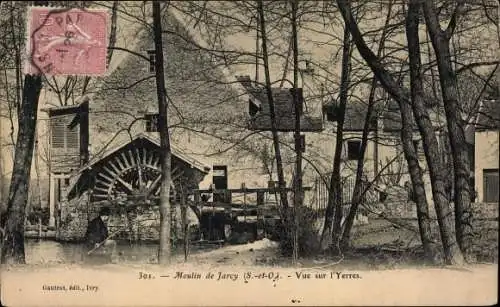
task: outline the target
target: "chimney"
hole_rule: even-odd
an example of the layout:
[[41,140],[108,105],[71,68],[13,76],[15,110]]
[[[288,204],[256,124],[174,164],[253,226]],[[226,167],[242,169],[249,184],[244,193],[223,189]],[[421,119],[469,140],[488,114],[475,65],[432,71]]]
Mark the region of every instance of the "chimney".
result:
[[237,81],[239,81],[247,91],[252,92],[254,91],[254,87],[251,80],[250,76],[246,75],[247,76],[236,76]]

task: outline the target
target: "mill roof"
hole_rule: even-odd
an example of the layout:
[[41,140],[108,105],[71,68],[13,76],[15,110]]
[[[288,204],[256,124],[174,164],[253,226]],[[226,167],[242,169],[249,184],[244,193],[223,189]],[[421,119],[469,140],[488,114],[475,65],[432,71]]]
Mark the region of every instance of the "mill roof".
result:
[[496,99],[490,100],[485,100],[481,103],[475,125],[477,130],[496,130],[500,129],[500,100]]
[[[266,88],[254,85],[249,76],[236,76],[237,79],[247,91],[250,97],[249,104],[249,109],[251,118],[249,128],[252,130],[262,130],[267,131],[271,130],[271,117],[270,106]],[[295,127],[295,112],[293,88],[272,87],[271,91],[273,99],[276,123],[276,127],[278,131],[293,131]],[[308,132],[318,132],[323,130],[322,117],[314,117],[309,115],[304,112],[304,100],[302,90],[300,87],[298,90],[298,97],[300,105],[301,113],[300,119],[301,123],[301,131]]]

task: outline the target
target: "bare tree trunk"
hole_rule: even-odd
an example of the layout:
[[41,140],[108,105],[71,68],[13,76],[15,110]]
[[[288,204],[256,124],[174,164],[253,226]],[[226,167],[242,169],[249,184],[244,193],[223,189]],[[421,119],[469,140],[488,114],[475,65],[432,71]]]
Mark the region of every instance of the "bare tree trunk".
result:
[[[344,18],[349,26],[350,30],[359,52],[370,67],[377,78],[387,91],[400,105],[403,125],[407,119],[403,117],[406,113],[406,106],[411,105],[408,91],[402,87],[394,80],[375,54],[370,49],[366,44],[359,29],[345,0],[337,0],[338,5]],[[451,264],[463,264],[463,256],[458,246],[457,248],[452,225],[448,221],[451,212],[443,192],[439,189],[444,185],[444,181],[440,183],[440,179],[439,172],[434,172],[431,176],[431,180],[433,187],[433,193],[436,210],[440,227],[441,237],[443,245],[446,263]],[[402,135],[402,139],[403,143],[409,139],[411,140],[411,136]],[[429,144],[425,144],[428,149],[438,149]],[[422,117],[416,116],[417,120]]]
[[[113,54],[114,49],[116,42],[117,21],[118,11],[117,13],[118,7],[118,1],[113,1],[113,4],[111,12],[111,25],[109,37],[108,48],[107,52],[106,63],[107,67],[109,67]],[[87,93],[88,86],[90,82],[91,78],[90,76],[85,76],[83,82],[82,90],[81,94],[84,95]]]
[[118,5],[118,1],[113,1],[111,20],[111,27],[108,46],[110,47],[107,51],[107,65],[109,65],[111,61],[114,49],[112,48],[115,46],[116,42],[117,18],[118,14],[117,13]]
[[[403,125],[401,132],[401,136],[404,154],[407,162],[416,204],[419,233],[424,251],[425,259],[430,263],[435,263],[439,262],[437,248],[432,238],[431,227],[431,222],[429,212],[429,206],[427,200],[423,178],[423,173],[419,163],[417,152],[412,140],[413,130],[411,125],[412,111],[410,106],[403,101],[400,105]],[[438,218],[438,222],[441,226],[443,219],[447,223],[444,227],[440,227],[440,229],[453,229],[449,219],[444,219]],[[442,237],[452,237],[452,234],[442,234]]]
[[155,66],[157,95],[158,99],[159,115],[160,149],[162,176],[160,194],[160,240],[158,258],[159,264],[169,264],[171,255],[171,213],[170,194],[171,172],[171,153],[168,124],[168,105],[166,99],[166,93],[164,71],[164,64],[162,38],[162,30],[160,10],[160,2],[153,1],[153,14],[154,32],[155,54],[156,61]]
[[328,203],[325,215],[325,221],[320,243],[321,249],[323,251],[329,248],[332,244],[338,248],[341,231],[341,226],[343,211],[342,187],[340,171],[343,143],[343,130],[347,100],[350,77],[350,55],[351,45],[349,28],[346,23],[344,27],[342,65],[339,101],[339,115],[337,119],[336,136],[336,143],[333,164],[333,171],[331,176],[328,197]]
[[301,114],[301,108],[298,96],[298,55],[297,20],[298,0],[292,0],[292,29],[293,51],[293,61],[294,65],[293,68],[293,94],[295,117],[295,126],[294,137],[295,141],[296,165],[294,191],[294,229],[293,252],[292,258],[293,264],[296,264],[299,256],[299,239],[301,206],[303,202],[302,181],[302,149],[300,120]]
[[455,221],[456,237],[462,251],[467,261],[475,261],[474,257],[472,253],[472,244],[474,236],[472,225],[472,216],[469,179],[470,175],[468,150],[465,139],[464,126],[460,111],[461,110],[456,75],[452,67],[449,42],[452,36],[457,22],[458,16],[464,5],[464,1],[459,1],[451,18],[449,26],[443,31],[440,27],[434,3],[431,1],[424,1],[423,8],[427,27],[436,56],[447,123],[448,132],[454,165],[454,189]]
[[[370,128],[370,124],[374,108],[375,92],[377,85],[377,80],[374,75],[372,82],[368,101],[368,105],[362,135],[360,153],[360,157],[358,158],[357,165],[355,183],[351,205],[348,215],[345,220],[343,233],[341,241],[341,248],[348,248],[350,241],[350,234],[358,208],[365,193],[362,188],[362,180],[364,168],[364,161]],[[390,21],[392,9],[392,1],[389,1],[388,6],[388,11],[383,31],[380,38],[377,56],[381,55],[384,48],[387,29]],[[375,159],[374,166],[378,165],[377,159]],[[375,176],[377,176],[377,172],[375,171]],[[374,142],[378,142],[377,138]]]
[[266,23],[264,15],[263,3],[262,0],[257,1],[258,6],[260,27],[262,43],[262,53],[264,65],[265,77],[265,86],[269,105],[272,137],[275,155],[278,178],[278,183],[280,190],[280,197],[283,207],[283,212],[282,216],[285,229],[285,234],[288,238],[289,233],[288,228],[288,201],[284,177],[283,165],[280,148],[279,139],[276,123],[276,117],[270,77],[269,66],[269,62],[267,44]]
[[17,29],[18,25],[15,24],[15,21],[20,19],[19,16],[14,17],[14,8],[11,8],[11,22],[12,40],[14,47],[14,59],[16,78],[16,105],[18,113],[21,107],[21,94],[23,86],[22,85],[22,75],[21,54],[21,43],[17,40],[18,36],[21,40],[19,31]]
[[[424,92],[421,68],[420,43],[418,33],[418,28],[420,13],[420,5],[417,0],[411,0],[409,6],[408,13],[406,19],[406,27],[409,55],[411,87],[411,95],[413,111],[419,131],[423,138],[423,147],[429,167],[429,171],[431,175],[431,181],[433,185],[433,191],[439,189],[433,194],[437,212],[438,211],[449,204],[441,197],[443,188],[443,182],[446,178],[439,156],[439,148],[432,124],[424,104],[423,98]],[[418,164],[418,155],[412,158],[417,165],[412,169],[410,165],[410,172],[412,177],[413,189],[417,204],[417,214],[421,239],[426,257],[429,261],[436,262],[436,249],[432,240],[429,210],[427,202],[421,170]],[[452,225],[449,217],[438,213],[440,225],[444,223]],[[452,228],[451,226],[440,227],[441,231]],[[407,144],[413,147],[413,143]],[[447,234],[441,234],[441,236],[447,236]],[[419,173],[412,174],[417,171]]]
[[442,138],[442,144],[440,155],[441,155],[444,166],[448,171],[448,175],[446,179],[446,187],[445,185],[446,197],[448,198],[448,202],[453,202],[454,180],[455,175],[454,174],[454,169],[455,167],[453,161],[453,156],[452,151],[450,145],[449,136],[448,138],[445,134]]
[[[364,167],[364,159],[368,142],[368,138],[370,125],[370,121],[372,117],[374,105],[374,96],[376,85],[376,79],[374,78],[372,84],[372,88],[370,92],[369,100],[367,108],[367,112],[363,129],[360,152],[360,157],[358,158],[356,172],[355,183],[353,191],[353,195],[350,208],[344,224],[344,228],[340,245],[342,249],[348,248],[350,241],[350,235],[356,214],[366,192],[363,188],[362,182]],[[378,163],[376,160],[374,163]]]
[[1,256],[1,264],[25,263],[24,244],[24,225],[26,213],[26,209],[30,180],[31,166],[32,162],[39,96],[42,85],[40,76],[35,76],[27,75],[25,78],[21,104],[18,116],[18,121],[19,127],[15,150],[15,156],[7,206],[7,212],[0,224],[5,232],[2,245]]

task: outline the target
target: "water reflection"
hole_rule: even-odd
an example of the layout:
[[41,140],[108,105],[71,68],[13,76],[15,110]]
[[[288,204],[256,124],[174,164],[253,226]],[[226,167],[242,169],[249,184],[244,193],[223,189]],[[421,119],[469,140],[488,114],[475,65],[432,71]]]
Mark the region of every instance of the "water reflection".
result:
[[[25,243],[25,250],[26,262],[29,264],[42,264],[65,263],[73,263],[82,261],[82,246],[78,244],[64,244],[52,241],[41,241],[27,240]],[[73,259],[71,259],[71,255],[73,255]]]
[[[80,243],[67,243],[45,240],[26,240],[25,245],[26,262],[29,264],[52,264],[63,263],[67,264],[76,263],[88,263],[105,262],[110,259],[102,259],[102,255],[95,253],[91,256],[87,256],[88,251],[85,245]],[[128,242],[118,242],[116,249],[115,259],[121,263],[156,263],[157,257],[158,245],[149,243],[131,244]]]
[[[25,252],[27,264],[73,264],[77,263],[96,264],[109,263],[110,259],[110,255],[104,256],[94,252],[91,256],[87,256],[88,248],[82,243],[70,243],[47,240],[37,240],[27,239],[25,242]],[[114,257],[114,261],[121,263],[140,264],[157,263],[158,244],[141,242],[139,243],[131,243],[127,241],[118,241]],[[189,247],[191,255],[200,252],[217,248],[217,246],[212,246],[193,245]],[[183,246],[178,246],[172,250],[175,257],[182,257],[183,253]]]

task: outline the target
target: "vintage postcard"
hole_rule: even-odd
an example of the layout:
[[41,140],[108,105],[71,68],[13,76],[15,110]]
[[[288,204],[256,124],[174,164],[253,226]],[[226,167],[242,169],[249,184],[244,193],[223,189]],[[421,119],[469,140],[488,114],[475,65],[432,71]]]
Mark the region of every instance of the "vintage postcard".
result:
[[411,0],[350,1],[242,1],[1,1],[0,15],[0,300],[4,306],[321,306],[493,305],[497,302],[500,118],[498,1],[431,1]]

